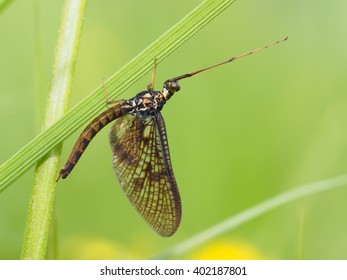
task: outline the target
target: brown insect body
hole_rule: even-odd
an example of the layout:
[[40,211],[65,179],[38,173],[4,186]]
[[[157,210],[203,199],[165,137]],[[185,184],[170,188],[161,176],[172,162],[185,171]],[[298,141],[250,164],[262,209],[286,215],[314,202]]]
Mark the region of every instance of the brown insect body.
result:
[[110,122],[115,121],[110,132],[110,143],[113,154],[113,165],[116,176],[123,190],[136,210],[159,235],[166,236],[171,236],[178,228],[181,218],[181,202],[177,185],[171,164],[169,149],[164,121],[160,112],[166,102],[174,93],[180,89],[176,82],[165,82],[162,91],[154,91],[150,88],[146,91],[141,92],[131,99],[122,101],[99,115],[86,127],[79,137],[67,161],[61,170],[57,180],[61,177],[65,179],[71,172],[90,142],[97,133]]
[[176,92],[180,90],[178,80],[185,79],[215,67],[225,64],[267,48],[286,40],[287,38],[266,46],[231,58],[220,63],[166,80],[161,91],[153,91],[156,66],[155,64],[151,82],[145,91],[139,93],[133,98],[127,100],[107,102],[108,104],[117,103],[99,115],[86,127],[79,137],[67,161],[59,173],[57,182],[61,176],[64,180],[71,172],[90,142],[97,133],[110,122],[114,121],[109,137],[111,147],[113,155],[113,168],[116,176],[124,192],[133,206],[149,225],[160,235],[166,237],[173,235],[179,227],[182,213],[180,196],[172,168],[164,120],[160,112],[166,102]]

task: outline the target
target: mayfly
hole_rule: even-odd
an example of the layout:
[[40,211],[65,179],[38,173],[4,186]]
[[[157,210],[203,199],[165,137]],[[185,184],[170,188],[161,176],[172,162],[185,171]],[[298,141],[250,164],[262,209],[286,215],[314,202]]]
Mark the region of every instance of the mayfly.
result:
[[156,66],[155,62],[151,81],[146,90],[139,93],[133,98],[126,100],[107,101],[107,104],[114,104],[114,106],[108,109],[91,121],[78,138],[68,159],[60,171],[57,182],[61,176],[64,180],[71,172],[90,142],[97,133],[110,122],[115,121],[109,134],[109,139],[113,156],[113,169],[122,189],[135,209],[152,228],[155,232],[164,237],[169,237],[176,232],[180,224],[182,211],[181,201],[170,158],[169,148],[165,125],[161,112],[164,105],[180,88],[178,81],[233,61],[270,47],[286,40],[288,37],[274,43],[231,58],[227,60],[202,69],[169,79],[164,82],[162,90],[158,91],[154,90],[154,85]]

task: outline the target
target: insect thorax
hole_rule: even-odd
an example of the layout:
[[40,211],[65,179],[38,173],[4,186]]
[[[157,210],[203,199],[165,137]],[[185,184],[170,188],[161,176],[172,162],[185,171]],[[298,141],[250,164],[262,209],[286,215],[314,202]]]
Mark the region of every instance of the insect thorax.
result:
[[129,112],[135,114],[136,114],[141,117],[146,117],[155,115],[155,112],[160,111],[163,107],[166,102],[165,98],[161,92],[159,91],[143,91],[139,93],[135,96],[135,97],[128,100],[127,99],[127,104],[133,109]]

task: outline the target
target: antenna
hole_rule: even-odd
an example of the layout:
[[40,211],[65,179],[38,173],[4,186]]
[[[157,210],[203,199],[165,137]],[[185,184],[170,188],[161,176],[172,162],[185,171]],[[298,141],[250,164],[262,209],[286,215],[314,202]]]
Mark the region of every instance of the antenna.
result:
[[260,48],[255,49],[251,51],[235,56],[227,60],[210,66],[193,72],[185,74],[166,80],[165,83],[167,82],[171,82],[176,81],[194,76],[195,75],[210,69],[223,65],[236,60],[247,56],[252,54],[263,50],[271,47],[282,42],[286,41],[288,38],[288,36],[283,39],[273,43]]

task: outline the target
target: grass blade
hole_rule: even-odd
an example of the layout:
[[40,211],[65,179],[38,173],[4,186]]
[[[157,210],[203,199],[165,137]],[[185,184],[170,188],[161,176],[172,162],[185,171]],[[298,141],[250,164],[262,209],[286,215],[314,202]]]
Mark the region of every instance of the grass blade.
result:
[[[114,99],[130,86],[153,67],[153,59],[156,58],[159,63],[161,61],[195,34],[213,19],[237,0],[205,0],[185,17],[151,44],[132,60],[107,80],[105,84],[109,92],[109,98]],[[53,125],[42,132],[35,138],[4,163],[0,167],[0,192],[4,190],[20,176],[40,159],[56,146],[63,141],[88,120],[96,116],[105,106],[105,102],[103,92],[103,87],[101,85],[82,101],[69,111]]]

